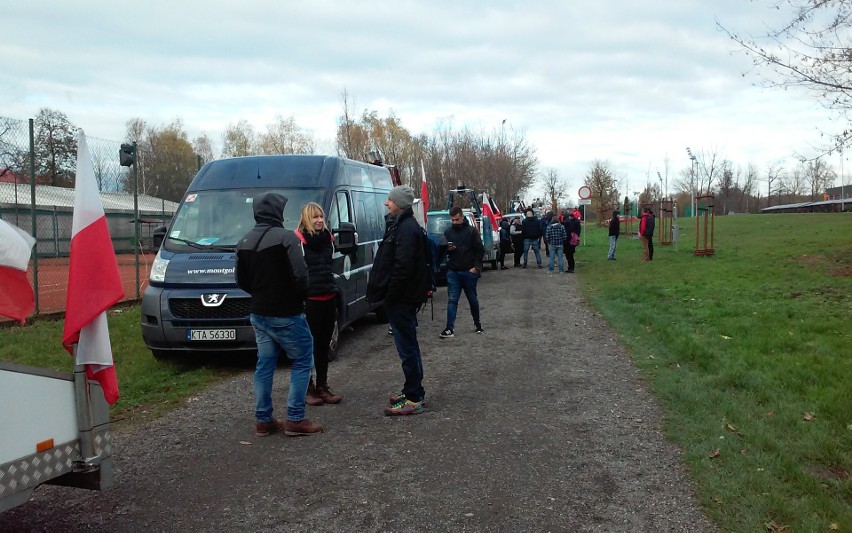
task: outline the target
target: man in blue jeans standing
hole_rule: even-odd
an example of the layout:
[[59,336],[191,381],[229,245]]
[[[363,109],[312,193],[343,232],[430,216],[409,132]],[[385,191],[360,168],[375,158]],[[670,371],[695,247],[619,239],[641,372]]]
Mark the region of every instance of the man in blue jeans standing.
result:
[[540,242],[543,234],[540,221],[534,215],[533,210],[529,209],[525,212],[525,218],[522,223],[522,231],[524,240],[523,249],[523,264],[522,268],[527,268],[528,257],[530,246],[533,249],[538,268],[542,268],[542,262],[540,252]]
[[419,414],[423,412],[425,391],[422,385],[423,377],[422,357],[417,338],[417,311],[426,302],[432,286],[431,272],[425,255],[428,248],[427,236],[414,217],[412,207],[414,200],[413,190],[407,186],[397,186],[389,192],[385,205],[388,209],[385,234],[377,250],[368,283],[366,297],[372,306],[384,306],[390,321],[390,328],[400,359],[405,381],[401,392],[390,397],[390,406],[385,408],[385,414],[390,416]]
[[448,292],[447,321],[445,330],[440,333],[440,338],[449,338],[454,337],[454,328],[460,296],[463,290],[468,301],[476,332],[482,334],[483,330],[480,319],[480,313],[477,292],[477,283],[483,266],[484,246],[478,230],[470,225],[461,208],[454,206],[449,212],[452,225],[443,233],[447,243],[448,262],[447,283]]
[[[258,358],[254,378],[256,436],[263,437],[283,431],[288,436],[309,435],[322,432],[323,428],[305,418],[305,397],[313,365],[313,339],[304,313],[308,282],[308,273],[300,241],[294,232],[283,228],[283,213],[288,199],[277,193],[263,193],[253,199],[253,207],[256,224],[240,241],[237,247],[235,274],[237,285],[251,295],[251,322],[255,330]],[[287,408],[287,422],[274,419],[271,394],[274,374],[279,354],[283,350],[292,362]]]

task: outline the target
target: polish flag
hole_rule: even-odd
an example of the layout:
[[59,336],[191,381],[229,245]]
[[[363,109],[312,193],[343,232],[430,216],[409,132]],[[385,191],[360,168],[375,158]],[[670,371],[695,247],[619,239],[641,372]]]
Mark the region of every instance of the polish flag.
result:
[[27,269],[35,239],[24,231],[0,219],[0,316],[12,318],[24,324],[26,318],[33,312],[35,305],[34,291],[27,278]]
[[482,211],[484,216],[486,216],[490,219],[493,231],[498,231],[498,225],[496,215],[492,207],[492,203],[489,197],[486,192],[483,192]]
[[424,220],[428,219],[427,218],[427,214],[429,206],[428,190],[425,173],[425,170],[422,159],[421,162],[421,173],[422,177],[421,186],[421,200],[423,207],[424,216]]
[[76,342],[76,364],[85,365],[88,377],[101,384],[106,401],[111,405],[120,397],[113,360],[107,321],[106,311],[125,296],[96,180],[92,161],[83,130],[78,130],[78,140],[75,194],[73,215],[69,275],[65,318],[62,343],[70,353],[75,354],[73,346]]

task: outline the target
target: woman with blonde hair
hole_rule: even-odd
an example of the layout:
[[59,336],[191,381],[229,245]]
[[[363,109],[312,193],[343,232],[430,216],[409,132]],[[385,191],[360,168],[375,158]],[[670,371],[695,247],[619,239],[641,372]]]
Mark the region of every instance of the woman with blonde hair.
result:
[[329,345],[333,331],[335,321],[337,289],[332,268],[333,242],[333,235],[326,226],[324,212],[320,205],[310,201],[302,208],[300,221],[295,232],[302,242],[309,275],[309,283],[306,306],[306,316],[314,341],[314,365],[316,373],[316,384],[311,377],[306,396],[306,401],[309,405],[336,404],[341,402],[342,396],[333,393],[328,385]]

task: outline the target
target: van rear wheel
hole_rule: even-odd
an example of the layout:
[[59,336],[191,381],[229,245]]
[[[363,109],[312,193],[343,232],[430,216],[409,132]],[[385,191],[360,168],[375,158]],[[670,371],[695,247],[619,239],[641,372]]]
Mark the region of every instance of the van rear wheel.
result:
[[337,357],[339,346],[340,325],[339,322],[339,313],[336,309],[335,312],[334,323],[328,349],[328,361],[334,361]]

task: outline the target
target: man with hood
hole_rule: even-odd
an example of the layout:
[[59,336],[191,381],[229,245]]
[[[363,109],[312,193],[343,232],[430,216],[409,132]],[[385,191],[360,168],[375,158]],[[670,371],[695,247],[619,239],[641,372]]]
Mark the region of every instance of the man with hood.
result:
[[485,249],[480,235],[477,229],[471,226],[460,207],[454,206],[449,212],[452,225],[444,231],[444,237],[447,242],[448,261],[447,284],[448,293],[447,316],[446,328],[440,334],[441,339],[454,337],[454,328],[460,296],[463,290],[468,301],[475,328],[475,332],[479,334],[483,333],[480,317],[480,312],[477,294],[477,283],[482,271]]
[[426,256],[428,238],[414,217],[413,211],[414,193],[410,187],[402,185],[394,188],[389,192],[385,205],[388,209],[385,234],[377,250],[368,283],[366,297],[372,306],[384,306],[390,322],[390,330],[400,357],[405,380],[401,393],[390,396],[390,406],[385,409],[386,416],[422,414],[425,394],[422,384],[423,376],[422,359],[417,337],[417,311],[426,302],[431,285],[431,275]]
[[[256,435],[262,437],[282,431],[289,436],[309,435],[322,432],[323,428],[305,418],[305,397],[313,365],[313,339],[304,313],[308,282],[308,271],[300,241],[294,232],[283,227],[283,213],[288,199],[277,193],[261,193],[253,199],[255,225],[237,244],[235,275],[237,285],[251,296],[251,310],[250,319],[255,331],[258,354],[254,380]],[[292,362],[287,408],[287,421],[283,422],[274,419],[271,394],[275,369],[280,351],[285,352]]]
[[643,255],[642,262],[648,262],[653,260],[654,249],[653,244],[653,239],[655,227],[655,219],[652,211],[649,207],[645,207],[641,216],[640,222],[639,233],[643,248]]
[[619,211],[614,209],[610,222],[608,235],[609,241],[608,260],[616,260],[615,256],[616,252],[617,240],[620,234],[620,226]]

